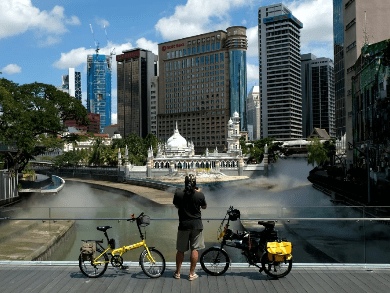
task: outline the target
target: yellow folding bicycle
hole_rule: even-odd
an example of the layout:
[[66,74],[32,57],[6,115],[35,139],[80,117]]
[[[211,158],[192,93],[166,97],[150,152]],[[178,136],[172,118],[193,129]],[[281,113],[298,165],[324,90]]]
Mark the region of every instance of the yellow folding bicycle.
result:
[[140,228],[150,225],[150,217],[141,213],[137,218],[132,214],[132,218],[127,220],[132,222],[136,221],[140,236],[142,241],[134,244],[115,249],[115,239],[109,239],[106,231],[113,227],[109,226],[101,226],[97,227],[97,230],[102,231],[108,242],[108,248],[106,249],[102,246],[103,240],[82,240],[84,243],[81,249],[81,253],[79,257],[79,268],[84,275],[91,278],[96,278],[102,276],[107,269],[109,262],[114,267],[124,269],[123,260],[122,255],[126,252],[140,247],[144,247],[144,249],[141,253],[139,259],[139,264],[146,275],[152,278],[158,278],[164,273],[166,264],[163,254],[153,247],[148,247],[146,243],[145,238]]

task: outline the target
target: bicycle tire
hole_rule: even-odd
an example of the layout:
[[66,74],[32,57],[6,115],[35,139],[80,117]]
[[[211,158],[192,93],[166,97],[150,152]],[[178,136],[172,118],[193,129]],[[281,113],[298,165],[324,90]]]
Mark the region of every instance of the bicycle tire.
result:
[[161,252],[156,249],[152,248],[149,248],[149,251],[153,258],[155,262],[152,262],[149,258],[149,256],[146,249],[141,253],[139,261],[141,268],[146,275],[151,278],[158,278],[164,273],[166,265],[165,259]]
[[204,271],[208,274],[213,276],[217,276],[221,275],[225,273],[229,267],[230,263],[230,259],[228,254],[225,251],[220,248],[214,247],[210,247],[212,248],[209,248],[203,252],[200,258],[200,263]]
[[292,257],[284,262],[277,262],[271,261],[268,259],[268,255],[266,252],[262,257],[261,261],[262,265],[262,268],[266,274],[273,278],[281,278],[285,276],[291,271],[292,267]]
[[[107,254],[105,252],[97,261],[101,262],[105,262],[104,263],[93,265],[93,261],[89,260],[88,261],[86,260],[84,261],[81,254],[80,253],[79,260],[79,267],[82,273],[86,276],[90,278],[97,278],[103,275],[107,269],[109,259]],[[102,254],[104,250],[98,249],[96,250],[98,254]]]

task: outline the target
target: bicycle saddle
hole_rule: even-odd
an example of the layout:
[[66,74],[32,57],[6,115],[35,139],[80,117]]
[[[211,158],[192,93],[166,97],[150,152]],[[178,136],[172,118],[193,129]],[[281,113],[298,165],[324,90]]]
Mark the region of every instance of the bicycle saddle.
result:
[[98,225],[97,230],[105,232],[107,232],[105,231],[109,229],[113,227],[109,226],[99,226]]
[[267,228],[274,228],[275,226],[275,221],[258,221],[258,224],[261,225],[262,225]]

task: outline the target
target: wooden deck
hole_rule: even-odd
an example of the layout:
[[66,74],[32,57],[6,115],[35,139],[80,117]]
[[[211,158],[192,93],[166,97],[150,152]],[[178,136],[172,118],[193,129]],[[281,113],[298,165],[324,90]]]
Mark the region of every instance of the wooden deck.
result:
[[265,292],[274,293],[279,292],[283,293],[290,292],[299,293],[303,292],[324,293],[359,293],[390,292],[390,269],[381,268],[368,270],[363,268],[343,267],[344,268],[310,267],[306,268],[298,267],[293,268],[290,274],[284,278],[277,280],[270,279],[253,268],[232,268],[224,275],[217,277],[208,276],[202,270],[198,269],[199,278],[193,281],[187,281],[188,268],[183,268],[182,279],[178,280],[172,278],[174,267],[168,267],[162,278],[150,279],[145,276],[139,267],[132,267],[125,271],[117,272],[110,267],[102,277],[95,279],[91,279],[84,277],[79,270],[78,266],[70,265],[15,265],[11,264],[0,266],[0,292],[5,293],[12,292],[12,293],[79,292],[105,293],[112,292],[143,292],[157,293],[161,292],[174,293],[185,292],[208,293],[221,293],[238,292],[242,293]]

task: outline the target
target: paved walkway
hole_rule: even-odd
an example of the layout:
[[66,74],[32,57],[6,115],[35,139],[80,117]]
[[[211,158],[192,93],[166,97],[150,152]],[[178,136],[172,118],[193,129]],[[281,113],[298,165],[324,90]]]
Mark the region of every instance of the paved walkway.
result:
[[166,205],[172,205],[173,197],[174,193],[169,191],[164,191],[151,188],[147,187],[132,185],[124,183],[120,183],[105,181],[88,180],[84,179],[70,178],[66,178],[65,181],[81,182],[94,185],[98,185],[111,188],[124,190],[144,197],[159,204]]
[[381,293],[390,291],[390,269],[378,269],[368,270],[361,268],[346,267],[342,268],[310,267],[305,268],[299,267],[293,268],[289,275],[278,280],[273,280],[252,268],[233,268],[223,275],[218,277],[209,276],[199,269],[199,278],[191,282],[187,280],[188,268],[183,268],[181,280],[172,279],[173,268],[169,267],[161,278],[155,279],[150,279],[144,275],[140,267],[132,267],[128,270],[116,272],[113,268],[109,268],[103,276],[97,279],[90,279],[81,274],[78,266],[16,265],[9,264],[0,266],[0,292],[5,293],[37,293],[90,292],[95,293],[122,292],[169,293],[173,292],[216,293],[251,293],[255,292],[284,293],[299,293],[303,292],[314,293]]

